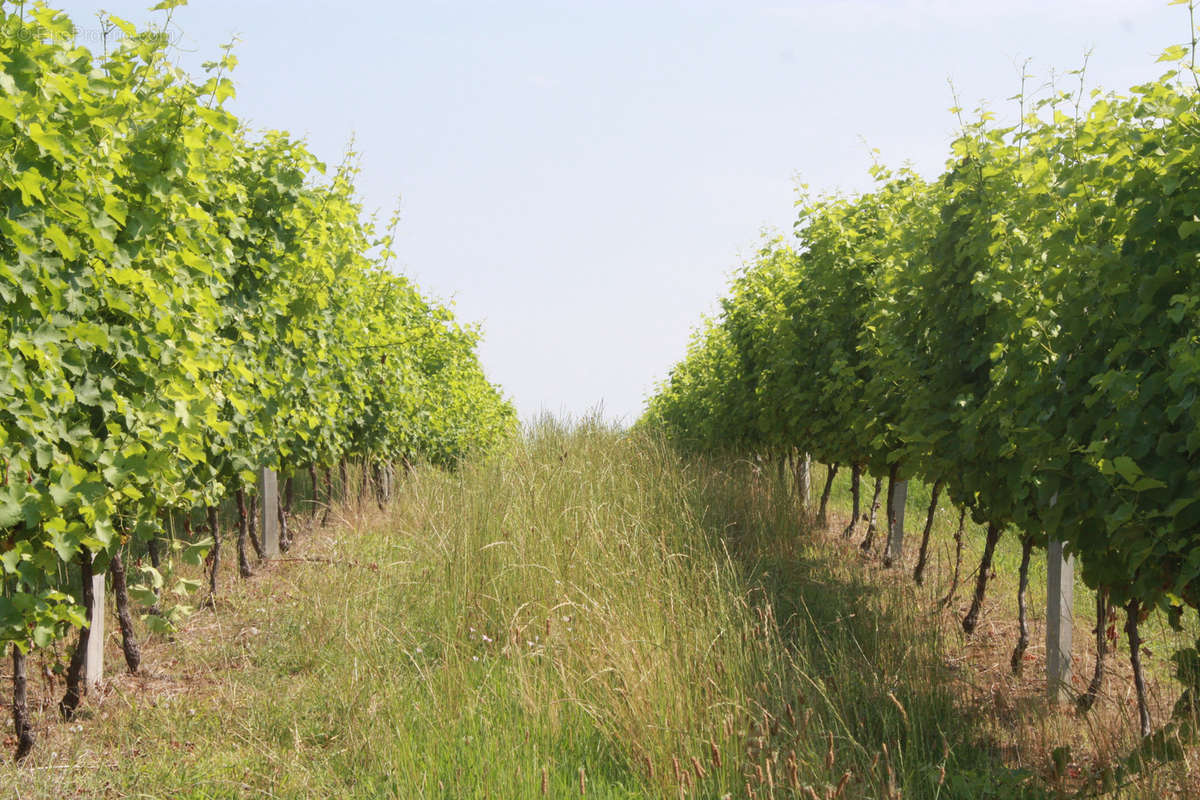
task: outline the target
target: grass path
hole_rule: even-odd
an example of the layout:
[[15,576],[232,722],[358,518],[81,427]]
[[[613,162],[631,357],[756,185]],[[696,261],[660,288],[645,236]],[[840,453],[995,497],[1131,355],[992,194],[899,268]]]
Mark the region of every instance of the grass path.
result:
[[[25,767],[0,766],[0,796],[149,798],[318,797],[361,798],[998,798],[1055,796],[1047,745],[1080,725],[1064,714],[1047,714],[1019,682],[988,695],[995,678],[985,665],[992,629],[966,644],[943,616],[931,613],[925,594],[799,522],[794,499],[750,464],[686,464],[655,442],[587,425],[569,428],[547,422],[506,454],[452,474],[421,468],[403,481],[390,508],[342,506],[328,528],[302,531],[289,559],[261,566],[250,581],[227,578],[216,610],[196,613],[174,640],[149,639],[142,676],[121,675],[118,642],[108,641],[107,682],[88,697],[76,724],[63,724],[51,712],[60,692],[31,660],[31,696],[39,745]],[[1140,796],[1165,797],[1177,776],[1166,774],[1144,780]]]

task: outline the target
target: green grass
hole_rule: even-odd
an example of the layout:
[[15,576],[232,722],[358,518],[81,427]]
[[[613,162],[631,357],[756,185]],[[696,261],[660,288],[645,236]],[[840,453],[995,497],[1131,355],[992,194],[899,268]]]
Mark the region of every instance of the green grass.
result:
[[51,712],[61,688],[40,677],[40,659],[30,660],[38,748],[24,767],[0,767],[0,794],[28,797],[142,797],[537,798],[581,797],[581,774],[589,798],[807,798],[840,792],[843,798],[1007,798],[1048,796],[1045,755],[1021,764],[998,732],[1000,724],[965,704],[962,641],[930,613],[908,581],[894,580],[802,522],[794,498],[766,472],[747,462],[685,463],[657,441],[587,423],[570,426],[544,420],[506,453],[452,473],[421,467],[402,480],[387,511],[353,504],[340,507],[329,528],[302,531],[289,559],[263,566],[249,582],[227,578],[218,608],[192,616],[175,641],[150,640],[143,676],[120,675],[118,642],[108,641],[108,683],[88,698],[77,724],[60,723]]
[[[974,669],[964,677],[969,692],[983,687],[997,695],[997,703],[977,702],[974,710],[985,715],[997,744],[1009,753],[1009,761],[1027,761],[1032,750],[1044,753],[1060,745],[1070,745],[1083,773],[1130,753],[1139,742],[1123,610],[1115,610],[1108,620],[1115,628],[1116,640],[1111,642],[1105,682],[1096,709],[1088,715],[1045,714],[1045,634],[1047,563],[1045,551],[1035,550],[1031,563],[1028,600],[1031,634],[1024,675],[1020,679],[1009,676],[1008,657],[1017,639],[1017,595],[1021,545],[1015,531],[1006,531],[997,547],[979,631],[974,639],[964,637],[957,625],[968,608],[983,547],[985,530],[968,516],[962,564],[962,576],[955,600],[943,614],[943,626],[952,642],[948,650],[973,664]],[[891,570],[880,570],[880,579],[906,585],[915,601],[932,612],[950,587],[954,556],[952,538],[960,515],[943,494],[935,516],[925,588],[913,587],[911,577],[930,500],[930,485],[911,480],[905,509],[906,529],[903,559]],[[1182,687],[1173,677],[1172,653],[1194,645],[1200,632],[1195,614],[1186,614],[1181,631],[1173,630],[1164,614],[1156,612],[1142,622],[1143,662],[1147,674],[1152,712],[1156,726],[1167,722]],[[1095,593],[1084,584],[1078,564],[1075,571],[1072,691],[1078,695],[1086,690],[1095,664]],[[1120,795],[1131,797],[1176,796],[1184,784],[1198,790],[1194,752],[1183,763],[1158,767]],[[840,469],[835,479],[830,504],[831,517],[839,517],[837,528],[848,519],[852,505],[850,469]],[[827,474],[824,465],[813,465],[813,500],[818,499]],[[871,484],[863,477],[863,512],[867,512]],[[883,532],[876,538],[876,555],[883,549]],[[862,523],[854,536],[861,541],[866,526]],[[1005,709],[1015,704],[1026,706],[1018,710]]]

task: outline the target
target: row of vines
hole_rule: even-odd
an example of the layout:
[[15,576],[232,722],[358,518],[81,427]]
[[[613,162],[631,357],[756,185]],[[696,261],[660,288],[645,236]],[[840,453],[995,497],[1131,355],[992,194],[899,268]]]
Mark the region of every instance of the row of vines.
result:
[[[96,53],[77,44],[69,18],[40,4],[0,3],[0,307],[0,567],[0,645],[13,652],[18,758],[28,753],[34,741],[24,705],[26,655],[34,649],[56,653],[55,644],[79,630],[60,709],[69,719],[79,702],[88,626],[85,598],[92,574],[110,573],[119,599],[126,593],[126,564],[147,554],[156,566],[173,554],[208,559],[211,592],[215,592],[221,538],[215,509],[226,499],[240,510],[239,557],[246,575],[245,526],[259,468],[316,475],[353,461],[370,466],[421,460],[448,465],[509,435],[516,421],[511,406],[485,378],[475,354],[478,334],[390,269],[392,232],[365,218],[355,196],[353,157],[329,172],[300,142],[278,131],[256,134],[226,109],[235,57],[228,50],[197,80],[170,63],[165,32],[179,0],[165,0],[162,29],[140,31],[118,18],[102,18],[104,38]],[[128,577],[146,591],[162,590],[164,575],[148,563]],[[191,525],[192,517],[211,523],[202,537]],[[147,620],[161,626],[175,621],[165,613]]]
[[[735,279],[719,318],[707,323],[651,402],[642,424],[664,430],[684,448],[782,454],[805,451],[822,462],[851,468],[856,521],[863,476],[874,476],[877,503],[882,480],[923,479],[988,529],[974,599],[962,625],[969,634],[979,618],[996,543],[1007,532],[1022,539],[1025,572],[1032,550],[1060,540],[1081,562],[1083,579],[1097,591],[1102,667],[1106,616],[1114,606],[1125,611],[1144,736],[1152,731],[1139,657],[1139,622],[1157,608],[1173,615],[1200,607],[1200,267],[1200,87],[1193,44],[1165,51],[1169,72],[1124,94],[1085,90],[1082,70],[1044,97],[1032,98],[1022,89],[1016,123],[1002,126],[987,112],[964,118],[944,175],[929,181],[907,169],[873,168],[873,192],[802,198],[794,245],[772,240]],[[927,525],[916,574],[920,581],[931,527]]]

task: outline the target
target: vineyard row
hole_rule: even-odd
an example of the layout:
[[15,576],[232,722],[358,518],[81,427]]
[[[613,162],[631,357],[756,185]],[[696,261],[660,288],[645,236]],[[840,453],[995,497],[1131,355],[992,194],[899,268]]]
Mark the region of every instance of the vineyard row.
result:
[[[187,602],[166,609],[157,597],[184,598],[204,588],[169,572],[176,560],[208,561],[210,601],[221,556],[217,508],[224,499],[236,501],[244,527],[260,467],[291,475],[302,468],[325,474],[349,460],[373,466],[424,461],[448,465],[505,439],[516,425],[513,408],[484,376],[475,352],[479,334],[392,270],[392,231],[366,219],[356,198],[354,154],[330,171],[286,132],[255,133],[226,109],[236,57],[228,50],[197,80],[169,63],[166,31],[179,0],[164,0],[161,30],[141,31],[110,15],[97,54],[77,44],[68,17],[42,5],[0,2],[0,31],[22,33],[0,37],[0,351],[0,647],[13,649],[17,758],[26,756],[34,742],[25,704],[25,657],[79,630],[60,711],[70,719],[81,699],[89,593],[95,576],[111,575],[115,594],[146,598],[150,628],[175,625]],[[171,519],[188,522],[178,536],[164,537]],[[208,521],[208,532],[192,531],[193,510]],[[240,567],[247,574],[244,530],[239,537]]]
[[[695,451],[727,449],[785,457],[796,451],[852,470],[854,516],[859,517],[862,482],[873,477],[876,500],[882,485],[918,476],[988,530],[973,602],[962,623],[969,634],[980,617],[996,542],[1008,532],[1021,538],[1024,574],[1033,550],[1058,541],[1079,560],[1084,581],[1098,592],[1099,631],[1115,606],[1125,612],[1144,735],[1152,731],[1140,661],[1139,621],[1156,608],[1178,621],[1186,608],[1200,608],[1200,260],[1200,82],[1191,48],[1174,46],[1162,55],[1170,71],[1123,94],[1073,87],[1034,99],[1021,89],[1017,120],[1000,126],[987,111],[970,120],[957,108],[961,129],[943,175],[929,181],[907,169],[874,168],[875,190],[858,195],[802,198],[794,244],[771,240],[734,281],[719,318],[708,322],[650,402],[643,425],[664,430],[683,448]],[[1189,697],[1199,696],[1195,648],[1176,655]],[[915,572],[918,581],[927,556],[928,525]]]

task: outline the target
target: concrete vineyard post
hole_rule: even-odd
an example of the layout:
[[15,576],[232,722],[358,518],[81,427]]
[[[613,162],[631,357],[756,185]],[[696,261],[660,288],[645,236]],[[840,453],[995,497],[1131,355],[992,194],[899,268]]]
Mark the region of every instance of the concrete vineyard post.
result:
[[890,533],[885,552],[885,563],[890,564],[901,560],[904,535],[904,524],[907,495],[908,481],[897,481],[892,488],[891,508],[893,509],[894,519],[890,528]]
[[280,540],[278,480],[277,474],[273,470],[265,469],[260,470],[259,481],[259,492],[260,496],[259,511],[259,520],[264,558],[274,558],[280,556]]
[[91,623],[85,659],[85,687],[90,688],[99,684],[103,678],[104,627],[105,617],[105,573],[92,576],[92,594]]
[[1063,557],[1063,543],[1059,541],[1050,541],[1047,549],[1048,569],[1046,640],[1047,680],[1047,691],[1051,702],[1064,702],[1070,700],[1071,652],[1073,617],[1074,556]]
[[811,478],[812,474],[811,467],[811,454],[807,452],[802,452],[799,457],[799,467],[797,475],[797,492],[800,498],[801,508],[805,511],[811,511]]

